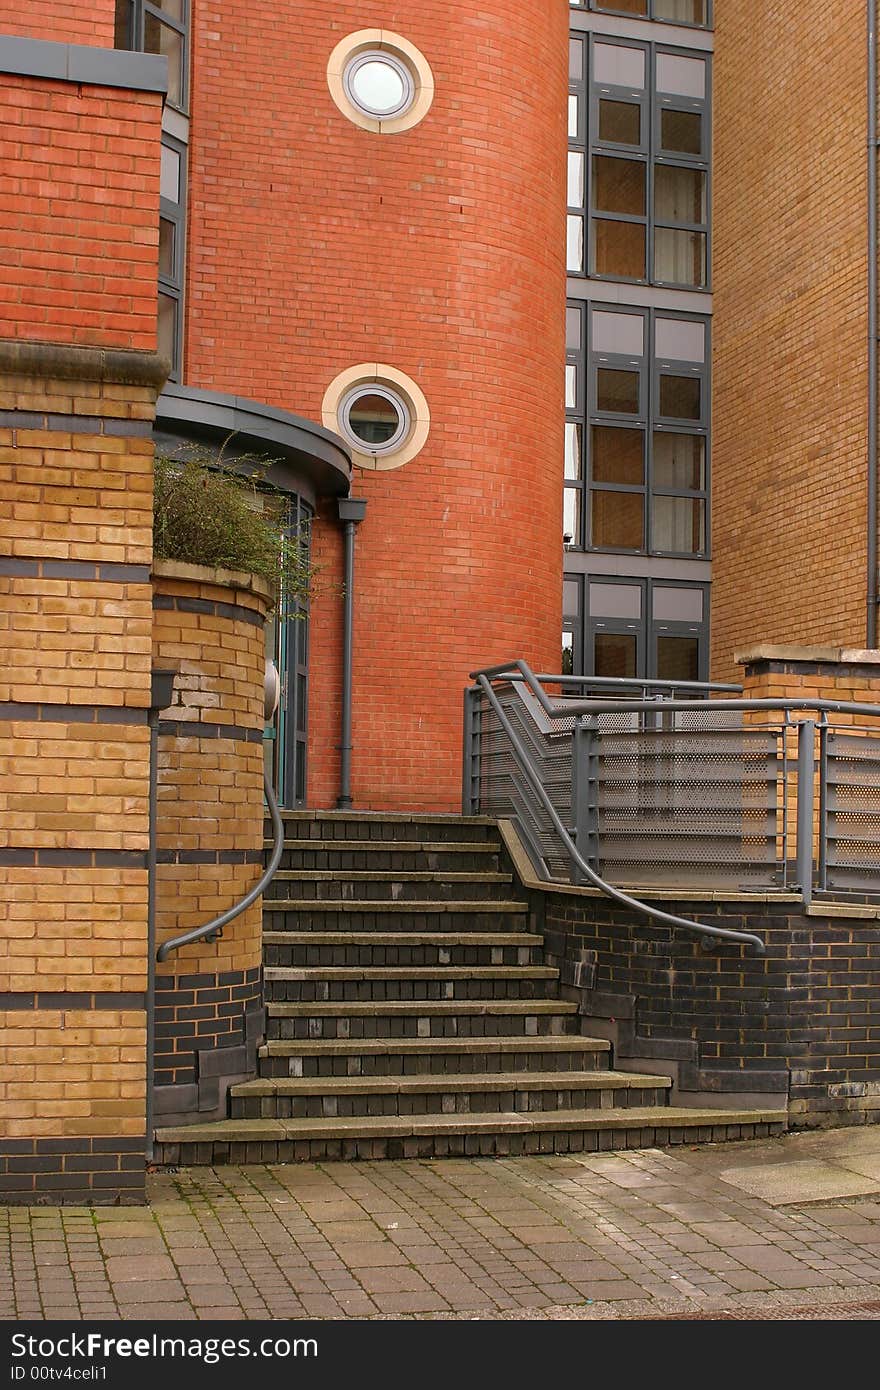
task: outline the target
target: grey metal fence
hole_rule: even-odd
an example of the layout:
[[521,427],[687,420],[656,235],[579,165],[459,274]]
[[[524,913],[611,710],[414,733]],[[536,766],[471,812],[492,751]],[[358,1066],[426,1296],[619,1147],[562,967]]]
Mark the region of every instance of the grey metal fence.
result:
[[465,696],[465,808],[515,820],[537,871],[548,879],[642,888],[705,889],[763,892],[796,888],[808,903],[815,892],[880,895],[880,707],[828,701],[740,699],[737,688],[638,682],[591,682],[533,674],[523,662],[475,674],[475,685]]

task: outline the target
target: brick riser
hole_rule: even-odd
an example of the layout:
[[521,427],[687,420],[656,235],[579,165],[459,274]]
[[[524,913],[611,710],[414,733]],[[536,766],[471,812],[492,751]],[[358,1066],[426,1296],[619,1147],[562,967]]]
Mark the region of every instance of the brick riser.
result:
[[577,1005],[559,997],[558,972],[544,968],[543,940],[531,933],[527,907],[509,877],[498,873],[500,846],[495,827],[487,821],[321,813],[288,815],[283,873],[263,906],[268,1039],[260,1054],[259,1080],[231,1088],[229,1121],[159,1132],[158,1158],[169,1163],[273,1162],[571,1153],[742,1138],[781,1132],[785,1117],[757,1111],[681,1111],[669,1107],[667,1077],[611,1072],[609,1043],[581,1037]]

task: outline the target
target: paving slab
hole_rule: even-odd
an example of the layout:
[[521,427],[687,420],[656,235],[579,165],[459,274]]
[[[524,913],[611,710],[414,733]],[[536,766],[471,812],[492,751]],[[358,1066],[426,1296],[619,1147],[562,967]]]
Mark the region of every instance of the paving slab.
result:
[[871,1178],[838,1163],[807,1159],[797,1159],[786,1163],[768,1163],[722,1169],[719,1175],[724,1181],[743,1190],[773,1206],[793,1205],[873,1194],[880,1190],[880,1170],[876,1178]]

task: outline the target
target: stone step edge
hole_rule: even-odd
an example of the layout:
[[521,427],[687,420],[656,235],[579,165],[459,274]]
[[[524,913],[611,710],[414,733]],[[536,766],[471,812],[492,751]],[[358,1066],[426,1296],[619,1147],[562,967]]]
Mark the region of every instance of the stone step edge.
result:
[[263,898],[263,911],[286,911],[335,913],[339,912],[380,914],[387,913],[406,913],[410,915],[430,914],[467,913],[473,916],[489,914],[495,915],[506,914],[525,915],[528,911],[527,905],[518,901],[478,900],[451,901],[447,900],[408,900],[404,901],[370,900],[311,900]]
[[154,1132],[157,1143],[194,1144],[217,1142],[279,1142],[284,1140],[404,1137],[437,1134],[472,1134],[663,1129],[662,1130],[761,1124],[785,1125],[785,1115],[778,1110],[692,1109],[666,1106],[604,1109],[606,1110],[477,1113],[450,1115],[366,1117],[245,1121],[222,1121],[201,1125],[161,1128]]
[[401,981],[453,981],[465,979],[513,981],[521,980],[544,981],[558,979],[559,973],[555,968],[544,966],[479,966],[450,964],[437,966],[264,966],[265,981],[310,983],[321,981],[337,982]]
[[273,881],[318,883],[323,882],[380,882],[384,883],[439,882],[456,884],[487,883],[513,883],[513,875],[497,871],[470,871],[456,872],[440,870],[396,870],[342,869],[288,869],[276,871]]
[[362,932],[341,930],[324,932],[289,932],[268,930],[263,932],[262,939],[265,944],[329,946],[436,946],[444,949],[451,946],[474,947],[543,947],[543,936],[524,932],[493,933],[489,932],[462,933],[412,932]]
[[325,1017],[348,1017],[364,1015],[388,1016],[473,1015],[492,1014],[529,1015],[577,1015],[578,1005],[570,1001],[540,999],[532,1000],[463,1000],[396,1000],[344,1001],[269,1002],[266,1006],[268,1016],[278,1018]]
[[[447,853],[456,854],[473,852],[492,855],[500,852],[500,841],[485,840],[443,841],[398,840],[349,840],[339,839],[323,840],[299,838],[284,839],[283,846],[285,851],[303,850],[356,852],[378,850],[392,852]],[[270,852],[274,846],[274,840],[264,839],[264,847]]]
[[236,1084],[230,1087],[230,1094],[235,1097],[303,1096],[442,1093],[446,1091],[460,1093],[471,1091],[594,1090],[670,1089],[673,1083],[671,1077],[613,1071],[566,1071],[543,1073],[517,1072],[503,1073],[455,1073],[446,1075],[303,1078],[268,1078]]
[[[259,1048],[259,1057],[369,1056],[374,1055],[410,1055],[458,1053],[476,1053],[480,1055],[496,1053],[519,1053],[576,1051],[610,1055],[611,1045],[607,1040],[571,1034],[533,1037],[463,1038],[387,1039],[269,1040]],[[314,1077],[311,1081],[318,1082],[329,1078]]]

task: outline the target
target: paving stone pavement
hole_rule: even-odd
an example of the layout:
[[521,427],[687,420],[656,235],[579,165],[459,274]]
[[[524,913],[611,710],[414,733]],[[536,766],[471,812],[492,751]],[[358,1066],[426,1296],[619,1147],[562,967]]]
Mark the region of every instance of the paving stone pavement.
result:
[[[880,1179],[875,1193],[782,1207],[719,1176],[754,1168],[762,1156],[768,1167],[821,1153],[821,1141],[792,1136],[759,1144],[539,1158],[319,1164],[168,1171],[151,1176],[149,1208],[0,1208],[0,1319],[87,1319],[492,1318],[617,1318],[670,1316],[880,1318]],[[831,1137],[825,1145],[846,1163],[847,1140]],[[864,1132],[851,1143],[862,1154]],[[880,1126],[870,1144],[880,1149]]]

